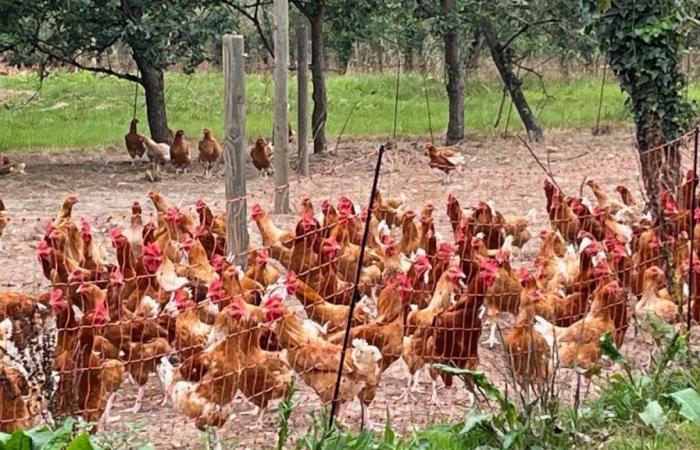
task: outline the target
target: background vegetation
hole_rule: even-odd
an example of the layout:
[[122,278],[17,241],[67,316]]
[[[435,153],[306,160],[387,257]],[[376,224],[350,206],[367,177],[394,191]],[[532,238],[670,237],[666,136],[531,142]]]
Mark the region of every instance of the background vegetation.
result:
[[[40,95],[27,103],[28,98],[38,85],[36,73],[26,73],[0,78],[0,89],[9,89],[23,93],[6,98],[0,112],[0,120],[4,125],[0,131],[0,150],[91,147],[111,144],[122,146],[133,108],[134,84],[120,79],[85,73],[54,72],[44,81]],[[331,136],[337,136],[352,110],[344,135],[385,137],[392,134],[396,75],[366,74],[331,75],[328,79],[329,108],[332,112],[327,127]],[[183,128],[188,136],[199,136],[203,127],[211,127],[219,137],[223,130],[222,76],[219,72],[207,71],[189,75],[178,73],[167,73],[165,95],[170,124],[175,128]],[[548,80],[548,92],[551,97],[546,100],[535,78],[525,78],[524,90],[534,105],[536,113],[546,128],[591,128],[595,124],[601,79],[588,76]],[[503,90],[496,79],[479,75],[468,80],[465,119],[467,131],[487,133],[502,131],[506,123],[507,101],[498,130],[494,128]],[[403,74],[400,83],[398,133],[402,135],[429,136],[429,129],[423,79],[419,73]],[[250,75],[247,81],[247,135],[271,135],[273,104],[273,87],[271,78],[263,75]],[[440,78],[428,77],[426,83],[435,135],[443,134],[447,116],[446,94]],[[605,86],[602,120],[617,124],[629,121],[631,117],[624,104],[624,97],[617,85],[612,81]],[[137,116],[146,127],[143,93],[139,90]],[[514,110],[508,128],[515,131],[523,130]],[[690,93],[692,98],[700,98],[700,87],[693,86]],[[290,118],[295,126],[296,104],[291,102]],[[291,94],[296,97],[296,80],[290,80]]]

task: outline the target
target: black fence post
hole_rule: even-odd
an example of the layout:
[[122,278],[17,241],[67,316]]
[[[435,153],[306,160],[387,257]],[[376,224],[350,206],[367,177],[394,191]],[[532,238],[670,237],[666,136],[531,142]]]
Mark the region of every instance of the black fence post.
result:
[[369,234],[369,229],[376,195],[382,160],[385,149],[384,145],[379,146],[376,166],[374,176],[364,228],[363,234],[360,246],[359,260],[356,269],[353,290],[352,300],[349,306],[348,318],[346,324],[336,382],[333,395],[328,426],[328,431],[332,430],[334,420],[337,409],[340,386],[342,379],[343,368],[350,334],[352,320],[355,307],[359,299],[359,283],[361,274],[365,251]]

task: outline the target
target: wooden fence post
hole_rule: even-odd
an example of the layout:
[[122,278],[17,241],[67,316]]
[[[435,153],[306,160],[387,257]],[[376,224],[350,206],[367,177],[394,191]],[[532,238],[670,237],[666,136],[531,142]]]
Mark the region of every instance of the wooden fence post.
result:
[[244,40],[243,36],[227,34],[223,36],[222,58],[224,74],[224,151],[226,182],[225,189],[227,204],[227,254],[239,254],[235,263],[243,265],[246,261],[246,255],[249,239],[247,225],[246,176],[245,101]]
[[309,176],[307,136],[308,130],[308,67],[309,63],[308,58],[308,28],[305,22],[306,18],[300,14],[297,30],[297,54],[298,62],[297,66],[298,98],[297,102],[298,124],[298,171],[301,176]]
[[275,85],[274,134],[273,138],[274,148],[275,187],[274,204],[274,213],[279,214],[289,213],[289,198],[288,175],[289,170],[288,151],[288,81],[289,59],[288,12],[288,0],[274,0],[274,11],[275,33],[274,41],[275,63],[274,73]]

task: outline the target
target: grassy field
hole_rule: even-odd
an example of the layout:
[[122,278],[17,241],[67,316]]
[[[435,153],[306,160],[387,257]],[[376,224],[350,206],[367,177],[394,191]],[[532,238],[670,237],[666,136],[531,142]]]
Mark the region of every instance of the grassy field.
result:
[[[59,148],[84,148],[110,144],[121,144],[132,112],[135,85],[118,79],[86,73],[70,73],[56,72],[45,80],[40,95],[27,104],[27,99],[38,86],[38,79],[32,72],[0,78],[0,121],[4,124],[0,131],[0,150]],[[393,121],[395,77],[388,75],[369,75],[333,76],[328,78],[329,112],[328,133],[337,136],[353,106],[357,106],[347,125],[346,135],[365,136],[384,136],[392,134]],[[190,76],[172,73],[166,76],[166,99],[170,128],[183,128],[188,136],[199,135],[203,127],[211,127],[220,137],[222,129],[222,77],[220,73],[206,72]],[[535,79],[526,79],[525,88],[527,97],[545,127],[588,128],[595,123],[600,85],[599,79],[548,80],[547,89],[550,96],[546,101]],[[466,125],[469,131],[494,132],[494,125],[502,94],[500,85],[494,80],[472,79],[467,85]],[[416,73],[401,77],[398,131],[401,135],[429,135],[429,125],[422,77]],[[271,78],[253,75],[247,78],[247,131],[249,136],[270,133],[273,107],[273,87]],[[447,120],[447,104],[444,86],[439,78],[428,78],[427,83],[434,133],[443,133]],[[629,119],[623,96],[616,84],[606,85],[602,119],[611,122],[622,122]],[[294,125],[296,117],[296,83],[293,78],[290,82],[290,119]],[[139,89],[137,117],[145,124],[145,108],[143,92]],[[519,118],[514,110],[510,129],[520,129]],[[504,126],[508,107],[506,103],[500,129]],[[693,90],[693,94],[700,97],[700,90]]]

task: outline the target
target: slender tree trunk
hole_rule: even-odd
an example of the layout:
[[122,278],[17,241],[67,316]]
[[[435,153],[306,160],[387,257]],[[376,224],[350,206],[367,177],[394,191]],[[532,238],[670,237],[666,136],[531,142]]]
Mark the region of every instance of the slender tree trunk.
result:
[[383,41],[380,37],[378,44],[376,48],[377,58],[378,69],[379,73],[383,73],[384,71],[384,48]]
[[171,139],[168,127],[164,94],[164,79],[162,71],[153,67],[143,58],[133,55],[141,74],[141,83],[144,88],[145,94],[148,122],[152,138],[157,142],[166,143],[170,143]]
[[404,53],[404,72],[407,73],[414,72],[414,52],[412,48],[406,48],[403,53]]
[[455,0],[442,0],[442,12],[448,23],[444,38],[445,48],[445,60],[447,75],[446,89],[449,103],[449,119],[446,140],[448,145],[455,143],[463,139],[464,133],[464,76],[461,64],[459,34],[449,22],[449,17],[455,9]]
[[492,24],[489,20],[484,20],[481,24],[482,30],[494,62],[506,87],[526,129],[530,140],[540,143],[543,139],[543,133],[535,116],[529,106],[521,88],[521,82],[513,71],[510,57],[500,44],[497,37]]
[[313,92],[312,96],[314,104],[312,115],[312,129],[314,141],[314,153],[320,153],[324,151],[326,146],[325,129],[327,117],[327,100],[325,84],[324,67],[324,48],[323,25],[325,10],[325,6],[322,2],[317,8],[313,17],[310,18],[311,26],[311,65]]

